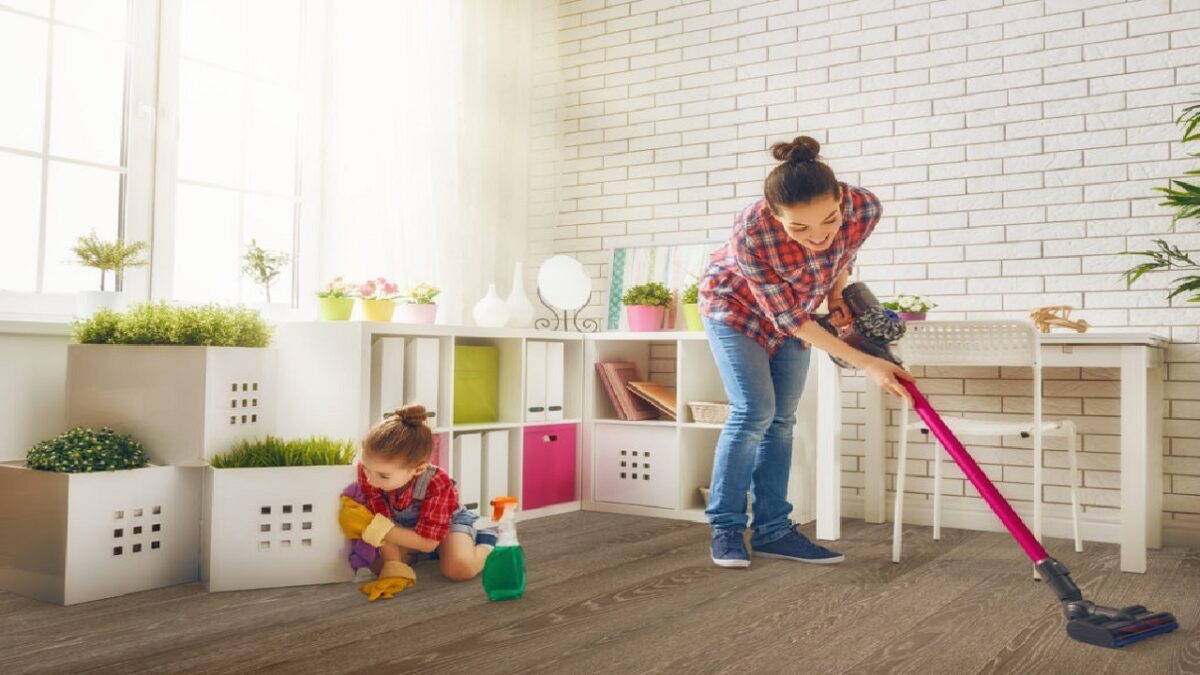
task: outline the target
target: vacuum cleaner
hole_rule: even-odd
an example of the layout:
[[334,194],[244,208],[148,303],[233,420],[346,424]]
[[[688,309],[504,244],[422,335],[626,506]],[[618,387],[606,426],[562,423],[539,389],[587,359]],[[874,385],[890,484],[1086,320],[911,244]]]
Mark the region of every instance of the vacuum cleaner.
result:
[[[922,394],[914,383],[900,380],[912,397],[914,410],[960,468],[1034,564],[1037,571],[1062,604],[1068,636],[1078,641],[1103,647],[1118,648],[1156,635],[1173,631],[1179,627],[1174,615],[1166,612],[1153,612],[1140,605],[1117,608],[1098,605],[1085,599],[1064,565],[1049,555]],[[905,324],[896,313],[883,307],[863,282],[855,282],[844,289],[843,298],[853,318],[852,325],[843,330],[836,329],[826,316],[817,319],[827,330],[861,351],[903,365],[891,347],[905,333]],[[843,368],[848,365],[835,359]]]

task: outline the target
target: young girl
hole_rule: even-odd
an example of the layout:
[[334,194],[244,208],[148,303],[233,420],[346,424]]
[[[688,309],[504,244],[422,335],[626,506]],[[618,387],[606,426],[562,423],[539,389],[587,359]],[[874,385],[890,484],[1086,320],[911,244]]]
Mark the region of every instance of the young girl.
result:
[[772,146],[773,157],[780,162],[764,181],[764,197],[749,206],[736,218],[731,239],[713,254],[699,287],[702,322],[732,407],[717,444],[707,514],[712,529],[711,558],[721,567],[747,567],[751,563],[742,537],[747,524],[745,496],[750,489],[754,533],[751,543],[755,555],[816,563],[842,562],[844,556],[810,542],[790,521],[792,506],[786,499],[796,408],[803,391],[812,345],[859,368],[894,396],[908,396],[896,378],[911,380],[912,376],[891,362],[857,351],[809,319],[827,297],[832,317],[839,327],[851,321],[841,297],[857,252],[880,218],[881,206],[871,191],[838,182],[830,168],[818,158],[819,143],[808,135]]
[[351,559],[356,567],[369,565],[378,576],[376,580],[363,585],[360,589],[373,601],[380,597],[387,598],[415,583],[415,573],[409,564],[417,554],[438,553],[442,574],[453,580],[470,580],[479,573],[496,540],[495,532],[475,530],[478,517],[460,505],[454,484],[445,470],[429,463],[433,448],[432,432],[426,424],[426,409],[419,405],[407,405],[396,410],[393,415],[371,429],[364,440],[357,481],[343,492],[339,522],[347,536],[356,540]]

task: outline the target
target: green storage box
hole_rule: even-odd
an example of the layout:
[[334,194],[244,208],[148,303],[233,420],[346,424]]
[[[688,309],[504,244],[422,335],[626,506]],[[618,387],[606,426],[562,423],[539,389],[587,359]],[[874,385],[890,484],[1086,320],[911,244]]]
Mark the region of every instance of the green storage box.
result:
[[498,389],[499,379],[499,349],[494,346],[465,346],[459,345],[455,347],[454,364],[453,407],[455,424],[487,423],[499,421]]

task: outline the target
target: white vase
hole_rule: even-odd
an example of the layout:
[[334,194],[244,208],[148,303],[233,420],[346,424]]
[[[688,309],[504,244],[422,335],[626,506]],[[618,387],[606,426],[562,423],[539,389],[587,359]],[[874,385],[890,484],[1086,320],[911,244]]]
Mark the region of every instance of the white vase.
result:
[[506,301],[509,312],[507,326],[519,328],[527,328],[533,325],[535,309],[524,289],[523,282],[522,263],[516,262],[514,268],[514,273],[512,289]]
[[485,327],[504,327],[509,319],[509,310],[507,304],[497,295],[495,284],[489,284],[488,291],[484,298],[479,301],[473,308],[473,317],[477,325]]

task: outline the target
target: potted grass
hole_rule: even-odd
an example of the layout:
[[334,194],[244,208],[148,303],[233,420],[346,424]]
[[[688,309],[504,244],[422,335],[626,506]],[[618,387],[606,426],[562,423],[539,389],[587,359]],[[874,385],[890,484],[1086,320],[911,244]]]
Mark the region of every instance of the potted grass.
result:
[[276,351],[268,348],[272,331],[256,310],[215,305],[184,307],[145,302],[123,313],[101,310],[88,319],[74,322],[74,344],[68,345],[67,378],[67,424],[94,427],[106,425],[140,439],[153,462],[160,464],[195,465],[238,440],[274,431]]
[[[125,269],[144,266],[148,263],[141,257],[147,246],[146,242],[135,242],[127,244],[121,240],[109,241],[101,240],[93,230],[90,234],[79,237],[72,250],[81,266],[92,268],[100,272],[100,290],[79,291],[77,297],[77,314],[82,317],[90,316],[100,308],[117,309],[119,302],[119,294],[115,289],[118,279]],[[113,273],[113,290],[106,289],[106,277],[109,272]]]
[[356,300],[353,285],[343,280],[342,276],[337,276],[317,292],[320,317],[322,321],[345,321],[350,319]]
[[673,302],[671,292],[660,282],[650,282],[645,284],[635,285],[626,290],[622,298],[622,302],[626,307],[629,328],[633,331],[657,331],[661,329],[666,307]]
[[381,276],[359,284],[356,290],[357,297],[361,299],[363,319],[367,321],[380,322],[391,322],[396,306],[396,298],[400,296],[398,285]]
[[406,323],[431,324],[435,323],[438,307],[434,300],[441,290],[429,283],[420,283],[406,290],[401,297],[400,314],[400,321]]
[[286,440],[271,436],[240,441],[224,453],[213,456],[204,472],[200,567],[200,576],[210,591],[222,591],[351,581],[354,572],[346,562],[350,544],[338,526],[339,498],[343,489],[355,480],[356,443],[319,437]]
[[937,305],[919,295],[913,295],[900,293],[893,300],[882,303],[883,307],[895,311],[904,321],[924,321],[928,311],[937,307]]
[[688,331],[703,331],[703,326],[700,317],[698,305],[698,283],[692,283],[684,289],[682,294],[683,312]]
[[68,605],[197,580],[198,573],[200,484],[199,469],[148,465],[146,452],[138,441],[107,428],[93,429],[78,427],[33,446],[24,461],[0,463],[0,589],[49,602]]

